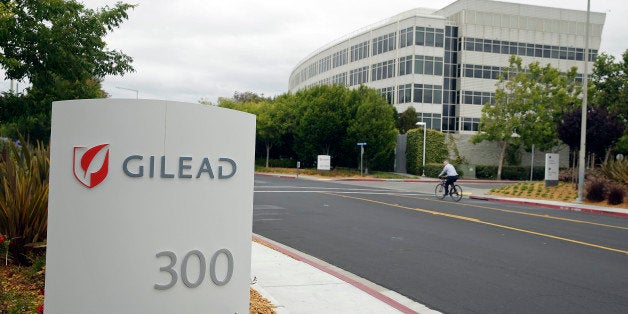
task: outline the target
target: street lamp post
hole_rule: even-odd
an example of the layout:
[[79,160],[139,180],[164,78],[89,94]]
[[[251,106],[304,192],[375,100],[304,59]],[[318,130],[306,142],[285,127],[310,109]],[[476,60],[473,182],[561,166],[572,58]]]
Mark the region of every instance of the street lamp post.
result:
[[418,126],[422,126],[423,128],[423,153],[422,155],[423,159],[422,176],[425,177],[425,165],[426,157],[425,153],[426,147],[426,123],[424,122],[417,122],[416,125]]
[[120,87],[116,86],[116,88],[124,90],[133,91],[136,93],[136,99],[139,99],[139,91],[135,89],[126,88],[124,87]]
[[589,53],[589,34],[590,4],[590,0],[587,0],[587,11],[585,29],[584,71],[583,74],[583,98],[581,112],[581,131],[580,144],[579,159],[578,163],[579,167],[578,194],[575,202],[582,203],[584,199],[583,196],[584,191],[585,171],[586,136],[587,112],[588,90],[588,75]]

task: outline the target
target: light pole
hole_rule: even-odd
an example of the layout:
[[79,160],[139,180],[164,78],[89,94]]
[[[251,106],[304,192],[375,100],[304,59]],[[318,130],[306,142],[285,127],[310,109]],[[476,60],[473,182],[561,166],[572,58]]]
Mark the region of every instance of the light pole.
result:
[[124,90],[133,91],[136,93],[136,99],[139,99],[139,91],[135,89],[126,88],[124,87],[120,87],[116,86],[116,88]]
[[422,155],[423,159],[422,176],[423,177],[425,177],[425,165],[426,157],[425,153],[426,147],[426,123],[424,122],[417,122],[416,125],[418,126],[422,126],[423,128],[423,151]]
[[589,48],[589,34],[590,4],[590,0],[587,0],[587,11],[585,29],[584,71],[583,76],[583,98],[581,112],[581,133],[580,142],[579,161],[578,163],[579,167],[578,194],[575,202],[582,203],[584,199],[583,196],[584,191],[585,171],[586,136],[587,113],[588,81]]

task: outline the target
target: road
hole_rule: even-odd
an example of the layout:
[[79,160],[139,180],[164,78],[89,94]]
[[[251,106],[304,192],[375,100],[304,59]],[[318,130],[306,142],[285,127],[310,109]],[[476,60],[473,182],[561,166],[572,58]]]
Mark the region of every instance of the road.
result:
[[[628,219],[466,199],[458,203],[448,200],[438,200],[431,195],[434,183],[380,182],[360,182],[346,183],[256,176],[253,232],[316,257],[444,313],[628,313]],[[475,191],[478,186],[462,184],[466,191]]]

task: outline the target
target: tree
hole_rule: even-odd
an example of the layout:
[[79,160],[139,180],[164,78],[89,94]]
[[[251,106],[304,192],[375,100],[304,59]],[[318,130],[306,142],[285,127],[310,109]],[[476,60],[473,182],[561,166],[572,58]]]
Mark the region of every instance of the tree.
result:
[[107,95],[101,90],[100,82],[107,75],[122,75],[133,70],[131,64],[132,58],[121,52],[108,50],[103,39],[106,34],[119,26],[121,22],[128,18],[127,11],[135,6],[119,2],[111,8],[107,7],[95,11],[74,0],[41,1],[33,0],[12,1],[4,0],[1,3],[0,24],[0,66],[4,69],[6,78],[20,81],[27,80],[31,85],[23,99],[21,105],[34,107],[23,111],[30,113],[20,115],[13,121],[1,121],[5,130],[12,123],[18,127],[25,121],[36,120],[49,130],[50,108],[51,102],[57,100],[103,97]]
[[396,136],[398,132],[394,124],[393,114],[394,110],[392,106],[373,89],[362,86],[358,89],[350,92],[357,95],[357,104],[356,113],[350,121],[347,132],[348,144],[357,149],[356,143],[361,142],[366,142],[365,156],[368,163],[372,169],[388,170],[392,168],[394,156],[394,150],[396,143]]
[[306,164],[313,164],[317,154],[329,155],[342,158],[341,150],[342,140],[346,137],[349,114],[349,109],[346,98],[346,87],[338,85],[330,86],[326,85],[318,86],[302,91],[296,92],[296,109],[299,113],[296,123],[294,133],[294,151],[299,159]]
[[[548,65],[542,68],[538,62],[531,63],[526,70],[522,66],[522,61],[521,57],[511,56],[509,67],[505,69],[496,86],[495,99],[494,104],[486,103],[483,108],[479,126],[480,132],[472,137],[471,142],[477,143],[487,140],[496,142],[500,150],[497,176],[500,180],[505,155],[509,145],[522,143],[527,147],[534,145],[542,150],[548,150],[558,145],[556,122],[561,112],[571,109],[572,104],[578,103],[577,96],[581,93],[576,80],[576,69],[572,68],[568,73],[562,74],[556,69]],[[516,132],[519,136],[513,137]]]
[[397,128],[399,129],[399,133],[403,134],[407,133],[407,131],[411,129],[416,128],[416,122],[418,122],[417,113],[414,107],[409,107],[402,113],[401,113],[398,121]]
[[[624,123],[628,122],[628,48],[623,54],[621,60],[617,61],[614,56],[605,54],[599,55],[595,62],[591,77],[594,88],[590,89],[592,103],[600,107],[606,108],[609,112],[613,112],[617,113],[618,119]],[[623,135],[616,144],[615,148],[618,153],[628,153],[628,129],[625,129]]]
[[[590,106],[587,111],[586,143],[585,147],[587,153],[591,153],[600,158],[605,155],[606,150],[614,145],[624,132],[625,128],[625,123],[619,119],[617,114],[613,112],[609,113],[606,108]],[[581,110],[577,108],[563,114],[558,126],[558,137],[573,150],[578,150],[580,146],[580,134],[582,117]]]

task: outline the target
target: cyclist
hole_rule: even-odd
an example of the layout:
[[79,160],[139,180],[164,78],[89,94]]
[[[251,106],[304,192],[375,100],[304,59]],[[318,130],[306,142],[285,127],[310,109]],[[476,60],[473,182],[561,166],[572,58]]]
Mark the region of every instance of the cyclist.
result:
[[458,178],[458,174],[456,170],[453,165],[448,162],[448,160],[443,161],[444,167],[442,171],[439,175],[439,177],[440,177],[446,174],[447,178],[445,185],[445,195],[450,194],[448,193],[449,189],[450,184],[452,187],[452,193],[456,192],[455,191],[455,188],[453,184]]

